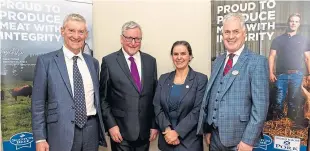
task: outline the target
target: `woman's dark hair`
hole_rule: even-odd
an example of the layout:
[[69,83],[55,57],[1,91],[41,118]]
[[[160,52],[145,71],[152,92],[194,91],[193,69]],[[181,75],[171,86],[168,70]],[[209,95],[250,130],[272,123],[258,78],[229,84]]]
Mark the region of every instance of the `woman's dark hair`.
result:
[[192,56],[192,49],[190,45],[187,41],[178,41],[174,42],[173,46],[172,44],[171,53],[169,54],[173,55],[173,50],[175,46],[182,45],[186,47],[190,56]]

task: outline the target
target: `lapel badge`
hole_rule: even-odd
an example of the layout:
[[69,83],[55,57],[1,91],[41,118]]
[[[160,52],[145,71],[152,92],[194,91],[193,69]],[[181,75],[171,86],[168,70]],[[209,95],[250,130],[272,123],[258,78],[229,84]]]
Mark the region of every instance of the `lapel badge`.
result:
[[189,85],[186,85],[186,88],[189,88]]
[[239,71],[235,70],[233,71],[232,72],[233,75],[238,75],[239,73]]

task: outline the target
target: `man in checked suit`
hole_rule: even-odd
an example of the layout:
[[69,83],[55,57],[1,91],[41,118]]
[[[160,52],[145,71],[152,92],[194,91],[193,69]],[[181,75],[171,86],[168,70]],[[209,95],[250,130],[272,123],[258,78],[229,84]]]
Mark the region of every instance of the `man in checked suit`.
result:
[[224,151],[229,150],[248,151],[252,150],[254,145],[259,142],[267,112],[269,104],[269,75],[267,59],[265,57],[255,54],[248,49],[244,45],[246,34],[245,20],[241,13],[230,13],[225,16],[223,22],[223,39],[224,45],[227,51],[226,53],[216,58],[213,64],[210,80],[207,86],[201,109],[197,131],[200,134],[205,133],[206,137],[206,143],[210,145],[210,151]]
[[140,51],[142,36],[141,26],[131,20],[123,25],[120,37],[122,48],[118,51],[103,57],[102,61],[100,77],[100,93],[102,104],[103,117],[111,138],[111,145],[112,151],[148,151],[150,141],[155,140],[158,132],[156,129],[154,118],[153,99],[157,82],[157,67],[155,58],[145,53]]
[[81,49],[88,34],[86,24],[84,17],[78,14],[70,14],[65,18],[61,31],[64,41],[63,47],[59,50],[39,56],[36,64],[33,91],[32,96],[32,129],[36,145],[36,151],[98,151],[100,137],[105,145],[104,134],[104,130],[99,99],[99,65],[98,61],[89,55],[82,53]]

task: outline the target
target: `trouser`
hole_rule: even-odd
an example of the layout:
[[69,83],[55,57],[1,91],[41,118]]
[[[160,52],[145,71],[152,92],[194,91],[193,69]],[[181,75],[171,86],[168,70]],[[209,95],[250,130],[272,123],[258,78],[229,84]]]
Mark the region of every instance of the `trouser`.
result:
[[129,141],[122,139],[124,140],[120,143],[117,143],[112,140],[111,138],[110,142],[111,140],[111,147],[112,151],[148,151],[149,149],[149,145],[150,143],[148,139],[146,140],[142,140],[139,138],[135,141]]
[[90,116],[87,121],[84,127],[82,128],[77,127],[79,126],[75,126],[74,139],[72,149],[71,151],[98,151],[99,145],[99,122],[97,116]]
[[284,107],[284,102],[285,98],[287,98],[288,114],[287,116],[292,119],[296,119],[296,116],[300,116],[300,112],[302,112],[302,102],[304,101],[302,97],[301,96],[301,85],[303,80],[303,76],[302,72],[295,72],[297,73],[285,74],[279,74],[277,77],[276,85],[277,91],[276,104],[275,109],[282,113],[283,113]]
[[210,147],[210,151],[236,151],[237,149],[237,147],[235,146],[227,147],[222,144],[219,136],[219,132],[218,129],[214,129],[214,127],[211,132],[211,137],[210,144],[209,149]]

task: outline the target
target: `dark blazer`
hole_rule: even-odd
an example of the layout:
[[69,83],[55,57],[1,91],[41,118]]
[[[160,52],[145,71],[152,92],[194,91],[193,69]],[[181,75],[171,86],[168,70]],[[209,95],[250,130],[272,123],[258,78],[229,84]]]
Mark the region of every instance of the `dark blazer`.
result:
[[140,52],[141,60],[142,77],[140,74],[141,79],[142,89],[140,93],[131,75],[130,70],[124,56],[121,48],[120,50],[104,57],[103,56],[100,77],[100,93],[102,105],[102,110],[104,119],[107,129],[109,129],[117,125],[120,129],[120,132],[123,138],[128,141],[132,141],[137,140],[140,135],[140,139],[149,139],[150,133],[150,129],[155,127],[154,115],[152,102],[157,82],[157,67],[155,58],[145,53]]
[[[201,73],[193,71],[191,67],[185,81],[185,87],[181,92],[181,97],[180,105],[177,112],[179,113],[177,124],[178,125],[174,128],[179,135],[180,144],[175,148],[178,148],[178,151],[203,151],[203,143],[202,136],[196,135],[196,130],[199,117],[199,112],[205,89],[207,82],[207,76]],[[157,123],[159,127],[161,132],[159,135],[158,145],[160,150],[167,151],[173,151],[173,145],[167,144],[162,133],[171,124],[168,115],[169,111],[167,102],[169,99],[171,88],[172,87],[175,75],[175,71],[161,75],[158,84],[153,102],[154,106],[156,123]]]
[[[38,57],[35,69],[34,83],[32,97],[32,129],[35,141],[39,140],[46,139],[50,147],[50,151],[70,151],[73,143],[75,124],[75,117],[74,102],[70,83],[63,51],[61,48],[60,50],[48,53]],[[100,108],[99,97],[99,65],[98,61],[89,55],[83,53],[83,56],[90,72],[94,88],[94,101],[100,124],[100,132],[98,132],[105,147],[106,143],[104,139],[104,127]]]

